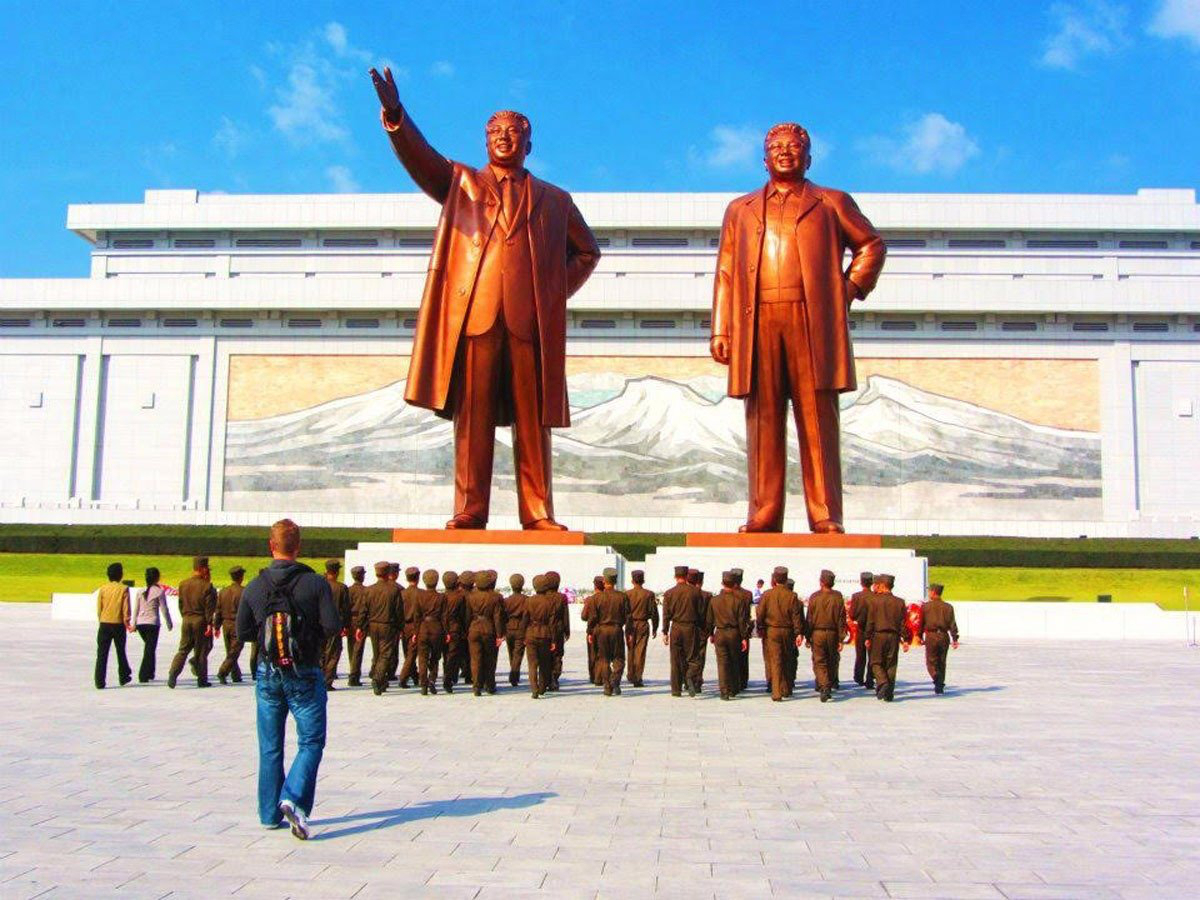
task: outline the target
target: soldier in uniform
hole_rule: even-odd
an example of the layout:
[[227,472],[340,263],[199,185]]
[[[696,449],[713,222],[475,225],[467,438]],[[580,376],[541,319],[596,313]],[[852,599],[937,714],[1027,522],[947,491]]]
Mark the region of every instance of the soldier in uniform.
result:
[[[749,684],[749,640],[747,640],[744,647],[739,653],[737,679],[738,686],[735,693],[739,693],[747,688]],[[733,591],[747,601],[748,610],[752,610],[754,604],[753,593],[743,587],[744,571],[740,568],[734,568],[730,570],[734,580]]]
[[[388,682],[396,682],[399,668],[404,656],[402,645],[404,625],[404,619],[400,619],[392,633],[392,644],[390,649],[388,677]],[[399,584],[400,574],[400,565],[395,562],[389,562],[386,579],[396,587],[397,596],[401,596],[402,589]]]
[[459,575],[459,588],[462,592],[464,607],[464,619],[465,623],[461,647],[460,664],[460,676],[465,684],[473,685],[473,675],[470,662],[470,651],[468,634],[471,617],[468,601],[471,592],[475,590],[475,583],[476,573],[469,569],[463,569]]
[[348,686],[361,687],[362,658],[366,640],[359,639],[356,624],[362,617],[365,607],[367,589],[364,584],[365,570],[364,566],[355,566],[351,568],[352,584],[348,587],[351,609],[351,623],[347,637],[349,660]]
[[694,644],[702,639],[701,632],[704,627],[703,612],[703,599],[698,588],[688,581],[688,568],[684,566],[675,566],[676,585],[665,592],[662,599],[662,625],[663,643],[670,648],[670,676],[672,696],[679,697],[685,687],[690,697],[697,696],[696,684],[700,678],[697,670],[698,658]]
[[322,666],[327,690],[335,690],[333,683],[337,676],[337,670],[343,651],[343,638],[350,634],[352,626],[352,607],[349,588],[340,579],[341,560],[328,559],[325,568],[325,578],[330,587],[332,598],[342,626],[341,630],[327,639],[322,656]]
[[413,639],[416,643],[417,663],[417,672],[422,695],[435,694],[439,661],[448,627],[445,595],[437,591],[438,581],[438,572],[430,568],[422,574],[423,589],[415,593],[415,617],[417,624],[417,632]]
[[711,633],[706,626],[709,620],[709,607],[713,594],[703,589],[704,573],[695,569],[688,569],[688,581],[700,591],[701,599],[700,616],[700,632],[694,651],[698,656],[694,665],[695,677],[694,687],[698,695],[702,690],[707,657],[707,647]]
[[630,684],[635,687],[642,687],[646,654],[649,641],[657,637],[659,625],[659,613],[654,593],[644,587],[644,570],[635,570],[630,574],[634,586],[626,593],[630,601],[631,621],[626,630],[628,676]]
[[244,588],[243,584],[245,568],[237,564],[228,571],[232,582],[220,591],[218,595],[213,624],[214,634],[219,635],[224,630],[223,638],[226,654],[218,670],[219,681],[226,685],[230,676],[235,683],[242,682],[242,674],[239,663],[239,657],[244,644],[238,639],[236,623],[237,613]]
[[720,696],[722,700],[730,700],[740,691],[741,679],[740,659],[744,651],[748,647],[751,630],[750,599],[737,590],[737,579],[730,570],[722,574],[722,590],[710,601],[707,628],[716,653]]
[[823,570],[820,575],[820,589],[808,597],[806,621],[816,688],[820,695],[821,702],[828,702],[836,685],[838,658],[837,649],[845,637],[847,629],[844,596],[838,591],[834,590],[835,576],[831,570]]
[[[792,645],[788,645],[788,654],[786,660],[787,675],[793,692],[797,683],[799,650],[803,646],[803,642],[807,632],[801,635],[801,641]],[[789,591],[796,593],[796,586],[793,579],[789,578],[786,583],[786,586]],[[803,613],[803,602],[801,601],[800,605]]]
[[932,582],[929,586],[928,599],[923,608],[923,621],[925,650],[927,670],[933,682],[935,695],[944,693],[947,659],[949,648],[957,649],[959,644],[959,634],[953,606],[943,599],[943,585]]
[[360,641],[366,636],[370,637],[373,659],[370,676],[374,693],[379,695],[386,691],[389,681],[388,674],[393,665],[392,656],[396,633],[403,619],[403,603],[397,586],[390,576],[392,565],[388,562],[377,562],[375,566],[376,582],[368,589],[362,613],[356,625],[356,636]]
[[474,696],[480,696],[483,691],[494,695],[496,691],[495,676],[498,649],[504,638],[506,626],[501,595],[494,590],[496,575],[491,571],[475,573],[475,589],[469,595],[467,601],[470,618],[468,637]]
[[549,580],[546,575],[537,575],[531,580],[535,594],[526,600],[522,612],[521,627],[528,666],[528,676],[533,699],[537,699],[548,690],[552,677],[553,655],[560,611],[558,597],[548,589]]
[[443,687],[447,693],[453,693],[453,686],[457,683],[463,663],[467,625],[466,591],[461,588],[458,574],[452,571],[445,571],[443,575],[443,585],[445,589],[442,594],[445,610],[445,620],[446,628],[443,655]]
[[585,625],[586,639],[587,664],[590,683],[597,685],[603,684],[597,663],[594,644],[592,640],[595,599],[603,589],[603,577],[595,576],[593,580],[594,592],[584,599],[581,610],[581,618]]
[[802,644],[806,626],[803,607],[795,593],[786,586],[789,579],[787,567],[775,567],[772,576],[772,587],[764,593],[757,607],[757,631],[762,640],[768,681],[772,700],[777,702],[792,695],[794,678],[788,674],[789,658]]
[[408,688],[410,681],[415,685],[417,681],[417,636],[419,621],[416,617],[417,613],[416,604],[417,593],[421,590],[418,583],[422,572],[417,566],[410,566],[404,571],[407,585],[401,592],[405,610],[402,638],[404,654],[403,664],[398,675],[400,688]]
[[506,619],[506,629],[505,637],[509,659],[509,680],[511,687],[519,684],[522,663],[525,653],[523,618],[527,597],[524,592],[525,580],[523,575],[514,572],[509,579],[511,593],[504,603]]
[[856,683],[869,689],[873,689],[874,681],[866,646],[866,629],[867,609],[873,595],[871,589],[874,577],[872,572],[861,572],[860,583],[862,589],[851,596],[848,612],[848,617],[853,624],[851,630],[855,648],[854,679]]
[[207,662],[213,631],[212,625],[217,603],[217,594],[212,585],[208,557],[198,556],[193,559],[193,575],[181,582],[178,588],[178,600],[181,619],[181,632],[179,648],[171,664],[168,675],[168,687],[173,689],[187,659],[188,653],[196,649],[197,687],[210,687],[212,683],[207,680]]
[[555,641],[552,651],[553,660],[549,687],[549,691],[558,691],[561,677],[566,642],[571,637],[571,624],[570,605],[567,596],[559,590],[561,578],[558,572],[551,571],[546,574],[547,590],[555,602],[557,611]]
[[603,589],[594,597],[593,626],[589,639],[595,647],[597,668],[602,678],[605,696],[620,695],[621,683],[625,668],[625,646],[624,633],[630,619],[630,601],[626,594],[615,587],[617,573],[615,568],[605,568],[603,575]]
[[[893,700],[902,632],[905,626],[906,608],[904,601],[892,593],[895,578],[888,574],[877,574],[874,579],[872,590],[875,596],[868,606],[866,634],[876,686],[876,697],[889,703]],[[903,651],[908,652],[908,645],[904,642]]]

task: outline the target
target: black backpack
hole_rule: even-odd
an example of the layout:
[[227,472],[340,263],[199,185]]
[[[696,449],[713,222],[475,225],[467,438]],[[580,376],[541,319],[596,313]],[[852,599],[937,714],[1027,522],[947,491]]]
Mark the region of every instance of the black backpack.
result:
[[270,587],[264,603],[264,619],[261,630],[259,648],[269,665],[285,672],[294,672],[294,668],[302,655],[301,637],[307,629],[307,623],[293,601],[293,589],[299,573],[278,584],[274,584]]

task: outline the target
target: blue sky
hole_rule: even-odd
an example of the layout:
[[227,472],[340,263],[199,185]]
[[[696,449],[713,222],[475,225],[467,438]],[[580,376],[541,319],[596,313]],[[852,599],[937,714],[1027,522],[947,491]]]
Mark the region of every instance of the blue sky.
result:
[[0,105],[6,126],[0,157],[0,278],[86,275],[87,246],[63,228],[70,202],[137,202],[147,187],[186,187],[234,192],[412,191],[382,135],[367,65],[391,62],[410,113],[441,152],[470,163],[483,161],[483,121],[496,108],[518,108],[534,121],[533,171],[573,191],[748,190],[762,179],[761,135],[774,121],[800,120],[815,138],[814,180],[854,191],[1131,192],[1140,187],[1195,187],[1200,178],[1200,0],[943,2],[637,3],[618,2],[473,4],[267,2],[3,3],[0,9],[8,25]]

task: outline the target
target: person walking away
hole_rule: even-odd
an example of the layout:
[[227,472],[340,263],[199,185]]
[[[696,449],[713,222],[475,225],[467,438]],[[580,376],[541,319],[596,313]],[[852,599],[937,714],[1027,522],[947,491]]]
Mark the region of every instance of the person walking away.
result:
[[193,575],[181,582],[178,588],[178,598],[181,623],[180,643],[168,673],[168,687],[174,689],[189,652],[196,650],[196,675],[198,688],[212,687],[207,677],[207,665],[213,632],[212,625],[216,610],[217,594],[212,585],[208,556],[198,556],[193,559]]
[[452,571],[445,571],[442,576],[445,589],[442,595],[445,606],[445,619],[446,629],[443,653],[443,686],[446,693],[452,693],[464,667],[466,649],[465,645],[468,623],[466,601],[466,591],[460,586],[460,576]]
[[772,701],[779,702],[784,698],[793,696],[793,680],[788,671],[789,657],[803,642],[806,626],[803,607],[795,593],[787,587],[788,571],[786,567],[777,566],[772,573],[772,587],[764,593],[757,608],[756,616],[758,633],[763,642],[763,651],[767,672],[767,678]]
[[901,640],[907,613],[904,601],[892,593],[894,577],[888,574],[877,574],[874,579],[872,589],[875,595],[868,607],[866,634],[876,686],[876,698],[889,702],[893,700],[900,647],[907,653],[909,648],[908,643]]
[[571,637],[571,627],[570,601],[566,594],[560,591],[561,575],[555,571],[546,572],[547,589],[556,604],[557,614],[552,653],[553,658],[551,676],[548,690],[556,692],[559,688],[565,651],[565,644]]
[[108,582],[100,588],[97,594],[97,615],[98,619],[97,650],[94,678],[95,687],[103,690],[106,686],[107,665],[110,646],[114,646],[117,655],[119,683],[122,687],[133,679],[126,654],[126,634],[133,631],[130,615],[129,589],[122,581],[124,572],[122,564],[116,561],[107,567]]
[[750,598],[737,589],[737,578],[732,571],[722,572],[722,590],[711,599],[709,606],[709,615],[705,630],[712,636],[708,639],[713,644],[717,661],[719,694],[722,700],[729,701],[741,690],[741,671],[740,662],[743,650],[748,644],[751,630],[750,609]]
[[532,580],[534,595],[526,599],[521,622],[524,645],[527,657],[527,672],[533,700],[538,699],[548,690],[552,674],[554,644],[559,612],[559,602],[557,596],[549,591],[547,575],[535,575]]
[[347,640],[349,660],[348,686],[357,687],[361,686],[362,658],[366,643],[365,639],[359,640],[356,624],[364,613],[367,589],[364,584],[365,574],[365,566],[353,566],[351,570],[352,582],[348,587],[351,610],[350,623],[347,633]]
[[510,576],[510,595],[504,602],[506,621],[506,632],[505,637],[509,658],[509,684],[514,687],[519,684],[522,664],[525,654],[523,619],[527,596],[524,592],[525,578],[519,573],[515,573]]
[[239,683],[243,680],[239,662],[240,653],[244,643],[237,638],[236,618],[244,588],[243,583],[245,568],[237,564],[229,570],[231,584],[222,589],[218,595],[213,625],[214,635],[220,635],[222,630],[225,649],[225,657],[218,670],[218,680],[225,685],[230,675],[235,683]]
[[143,642],[143,653],[138,675],[139,683],[147,683],[155,679],[156,671],[156,649],[161,627],[161,617],[165,620],[168,630],[174,630],[165,590],[160,583],[160,573],[157,567],[148,567],[145,572],[146,588],[138,593],[133,620],[136,629]]
[[645,575],[643,570],[635,570],[630,574],[634,586],[626,593],[630,602],[631,621],[626,632],[629,683],[635,687],[642,687],[647,648],[651,640],[657,637],[659,626],[659,612],[655,594],[644,586]]
[[662,633],[664,645],[668,646],[670,653],[670,683],[672,696],[680,697],[685,687],[690,697],[696,696],[697,666],[698,658],[693,644],[701,639],[701,631],[704,627],[702,606],[703,600],[699,588],[688,582],[688,566],[676,566],[674,570],[676,585],[663,593],[662,610]]
[[927,669],[933,682],[935,694],[944,694],[948,652],[952,648],[957,650],[959,645],[959,634],[953,606],[943,599],[944,586],[937,583],[930,583],[927,600],[923,608],[924,643]]
[[842,594],[834,589],[835,575],[831,570],[823,570],[820,574],[820,589],[808,598],[806,619],[816,688],[823,703],[830,700],[837,683],[838,649],[846,634],[845,600]]
[[343,627],[336,633],[329,637],[323,649],[321,662],[327,690],[336,690],[333,683],[337,676],[337,670],[343,651],[343,638],[350,636],[352,621],[352,607],[349,587],[340,580],[341,561],[337,559],[327,559],[325,566],[325,578],[329,585],[334,604]]
[[[266,572],[256,578],[245,588],[237,617],[237,633],[242,642],[256,637],[260,647],[260,673],[255,688],[259,764],[257,802],[260,824],[275,829],[286,819],[294,836],[305,841],[309,836],[308,819],[314,807],[318,771],[326,742],[327,693],[320,663],[322,648],[329,637],[341,632],[342,624],[327,581],[297,559],[301,546],[301,529],[288,518],[272,524],[268,544],[273,560]],[[284,771],[284,747],[287,718],[291,714],[296,732],[296,752],[289,770]]]
[[630,620],[630,602],[626,594],[615,587],[617,573],[615,568],[606,568],[603,573],[603,590],[594,597],[594,626],[592,634],[589,638],[595,644],[597,667],[603,678],[603,688],[605,696],[620,695],[622,678],[625,668],[625,648],[624,631]]

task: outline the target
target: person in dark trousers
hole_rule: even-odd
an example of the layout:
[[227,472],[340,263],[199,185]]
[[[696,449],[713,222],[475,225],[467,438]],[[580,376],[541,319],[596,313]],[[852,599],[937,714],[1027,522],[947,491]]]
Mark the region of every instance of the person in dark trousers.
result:
[[953,606],[943,599],[943,585],[936,583],[929,584],[928,599],[923,608],[923,633],[927,668],[936,694],[944,694],[948,649],[957,649],[959,645],[959,633]]
[[123,582],[123,567],[121,563],[111,563],[107,569],[108,582],[99,589],[97,596],[98,629],[97,634],[97,652],[94,677],[95,688],[103,690],[106,686],[107,665],[110,646],[115,646],[118,664],[119,683],[123,686],[133,679],[125,651],[126,633],[133,630],[130,619],[129,589]]
[[147,683],[154,680],[156,671],[156,649],[161,627],[160,620],[160,613],[170,631],[173,627],[165,591],[159,582],[160,574],[159,569],[152,567],[145,570],[146,587],[138,595],[133,620],[136,629],[143,642],[143,654],[138,675],[139,683]]
[[[284,518],[271,526],[269,545],[274,562],[245,588],[237,617],[238,638],[243,641],[260,640],[260,666],[255,688],[259,758],[257,802],[260,821],[265,828],[277,828],[286,819],[294,836],[305,841],[309,835],[308,818],[313,808],[318,770],[325,746],[327,693],[320,661],[324,643],[343,627],[327,581],[297,559],[301,544],[300,528],[292,521]],[[270,624],[276,636],[281,633],[279,605],[286,606],[295,649],[279,648],[290,656],[282,660],[273,654],[263,626]],[[290,712],[296,728],[296,754],[285,776],[283,761],[286,721]]]

